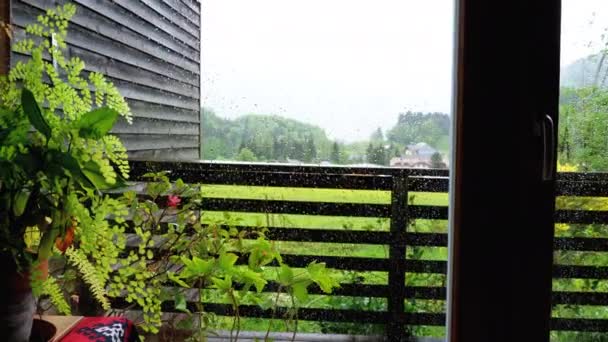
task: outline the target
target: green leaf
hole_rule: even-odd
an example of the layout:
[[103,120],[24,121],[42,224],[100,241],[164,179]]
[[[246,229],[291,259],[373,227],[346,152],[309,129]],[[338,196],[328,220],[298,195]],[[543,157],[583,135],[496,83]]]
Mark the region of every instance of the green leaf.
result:
[[[48,161],[50,165],[47,166],[47,170],[50,170],[54,172],[59,172],[59,170],[65,170],[69,172],[73,179],[80,183],[83,187],[92,189],[96,187],[83,172],[77,160],[70,154],[55,150],[49,150],[47,154]],[[62,177],[62,174],[56,174],[55,177]]]
[[310,275],[310,279],[314,282],[321,288],[323,292],[327,293],[331,293],[334,288],[339,287],[339,283],[332,277],[330,275],[326,267],[325,263],[320,263],[312,262],[307,266],[307,270]]
[[187,259],[187,258],[182,256],[181,260],[184,264],[186,266],[184,270],[180,274],[182,278],[186,278],[201,277],[207,276],[211,272],[213,265],[213,260],[204,260],[197,257],[193,257],[192,260]]
[[235,262],[236,262],[238,258],[235,254],[231,253],[224,253],[219,256],[218,264],[219,262],[219,267],[222,271],[226,272],[230,272],[233,270]]
[[307,284],[302,282],[298,283],[296,283],[292,285],[292,290],[293,294],[296,298],[301,303],[305,302],[308,298],[308,293]]
[[190,286],[172,272],[167,272],[167,276],[169,280],[171,280],[177,284],[185,288],[189,288]]
[[287,286],[292,282],[294,277],[292,269],[288,266],[284,264],[283,263],[280,267],[279,275],[279,280],[282,285]]
[[18,217],[22,215],[24,212],[27,205],[28,200],[30,196],[30,192],[28,191],[19,191],[14,197],[13,204],[12,202],[13,207],[13,211],[14,215]]
[[185,296],[181,293],[180,293],[175,296],[175,309],[182,312],[189,313],[191,313],[190,312],[187,307],[187,304]]
[[83,115],[78,123],[79,133],[79,137],[94,139],[100,139],[106,135],[114,125],[119,115],[120,114],[116,111],[107,107],[101,107],[103,108],[98,108]]
[[267,283],[267,281],[263,278],[261,273],[256,272],[250,269],[245,268],[240,272],[240,276],[248,283],[253,283],[255,286],[258,293],[262,292],[262,291]]
[[82,169],[83,173],[98,190],[105,190],[119,188],[126,186],[126,183],[123,182],[121,178],[117,177],[115,183],[113,184],[107,182],[103,174],[101,173],[99,165],[93,161],[88,161]]
[[227,276],[223,279],[215,277],[211,279],[215,287],[221,290],[226,292],[230,290],[232,287],[232,280],[231,276]]
[[46,137],[47,141],[51,138],[52,132],[50,127],[42,115],[42,113],[37,103],[33,94],[29,89],[23,88],[21,97],[22,107],[30,122],[36,129]]

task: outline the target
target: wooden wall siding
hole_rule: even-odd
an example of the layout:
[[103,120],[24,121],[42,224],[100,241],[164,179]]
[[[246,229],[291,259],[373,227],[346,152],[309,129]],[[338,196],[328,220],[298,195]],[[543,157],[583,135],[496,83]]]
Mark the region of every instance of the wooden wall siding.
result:
[[[131,157],[164,160],[200,159],[200,1],[193,0],[11,0],[11,13],[16,39],[24,36],[24,28],[46,9],[69,2],[76,4],[78,9],[71,23],[67,39],[67,55],[81,58],[86,64],[86,72],[102,72],[117,86],[130,105],[134,116],[133,125],[120,121],[112,131],[123,140]],[[12,52],[11,65],[28,57]]]

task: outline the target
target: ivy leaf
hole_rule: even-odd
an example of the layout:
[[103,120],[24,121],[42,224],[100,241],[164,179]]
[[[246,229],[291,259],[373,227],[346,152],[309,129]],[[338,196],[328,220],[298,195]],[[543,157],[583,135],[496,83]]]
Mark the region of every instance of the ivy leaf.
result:
[[187,304],[185,296],[181,293],[178,293],[175,297],[175,309],[182,312],[189,313],[191,313],[190,312],[187,307]]
[[80,119],[78,123],[79,132],[79,136],[83,138],[100,139],[106,135],[114,125],[119,115],[120,114],[116,111],[107,107],[101,107],[84,114]]
[[51,138],[52,132],[50,127],[44,118],[32,92],[25,88],[23,88],[21,97],[22,107],[30,122],[36,129],[46,137],[47,141]]

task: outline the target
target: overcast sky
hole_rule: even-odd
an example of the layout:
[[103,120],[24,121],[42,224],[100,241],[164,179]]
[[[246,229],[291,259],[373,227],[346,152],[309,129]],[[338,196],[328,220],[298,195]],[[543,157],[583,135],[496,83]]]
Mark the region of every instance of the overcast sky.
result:
[[[322,126],[331,137],[346,141],[366,139],[377,126],[386,129],[395,124],[398,113],[409,110],[426,112],[435,111],[449,113],[451,104],[451,90],[453,38],[453,0],[254,0],[208,0],[202,2],[202,91],[203,105],[212,108],[221,117],[233,118],[248,113],[275,114]],[[567,64],[597,50],[598,44],[588,46],[591,41],[598,41],[608,22],[608,1],[604,0],[564,0],[562,65]]]

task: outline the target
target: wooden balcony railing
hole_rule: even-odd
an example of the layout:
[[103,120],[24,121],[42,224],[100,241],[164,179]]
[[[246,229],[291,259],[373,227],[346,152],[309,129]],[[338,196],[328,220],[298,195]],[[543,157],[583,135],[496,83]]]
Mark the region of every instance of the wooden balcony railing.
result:
[[[234,198],[227,193],[225,198],[217,195],[204,201],[203,211],[210,212],[252,213],[359,218],[376,218],[389,222],[385,227],[377,226],[363,230],[324,226],[307,227],[268,225],[267,238],[278,241],[385,246],[388,252],[385,258],[347,255],[283,254],[285,262],[294,267],[302,267],[314,260],[326,263],[329,268],[362,272],[383,272],[387,275],[384,284],[345,283],[332,296],[379,298],[386,303],[381,310],[369,310],[335,307],[306,307],[298,309],[299,320],[308,321],[383,325],[388,336],[402,336],[416,332],[415,327],[435,327],[435,333],[440,335],[444,332],[446,291],[445,282],[447,263],[445,258],[430,260],[406,256],[408,248],[447,248],[447,196],[443,204],[419,205],[409,195],[423,193],[446,193],[448,189],[448,170],[295,166],[287,165],[189,162],[160,162],[132,161],[132,180],[142,181],[141,175],[148,172],[169,171],[172,179],[182,178],[185,182],[215,185],[379,191],[387,194],[385,202],[366,203],[364,198],[355,202],[325,201],[320,197],[313,200],[292,199]],[[560,174],[557,196],[608,196],[608,176],[577,173]],[[608,332],[608,319],[570,318],[552,318],[552,330],[560,331]],[[608,251],[608,239],[585,237],[556,237],[555,251]],[[554,291],[553,304],[608,306],[608,293]],[[608,266],[555,265],[554,278],[608,279]],[[561,209],[556,212],[556,223],[587,224],[608,222],[608,211],[589,211],[578,209]],[[240,308],[240,317],[271,318],[272,311],[246,305]],[[426,233],[412,228],[418,220],[439,220],[438,228]],[[205,309],[220,315],[232,315],[231,305],[208,303]],[[410,304],[425,300],[436,301],[443,310],[418,310]],[[414,282],[407,280],[421,274],[440,277],[441,281]],[[277,283],[270,283],[263,291],[272,292],[278,289]],[[162,307],[165,312],[175,312],[171,302]],[[323,294],[319,288],[312,288],[311,294]],[[278,308],[279,315],[286,308]]]

